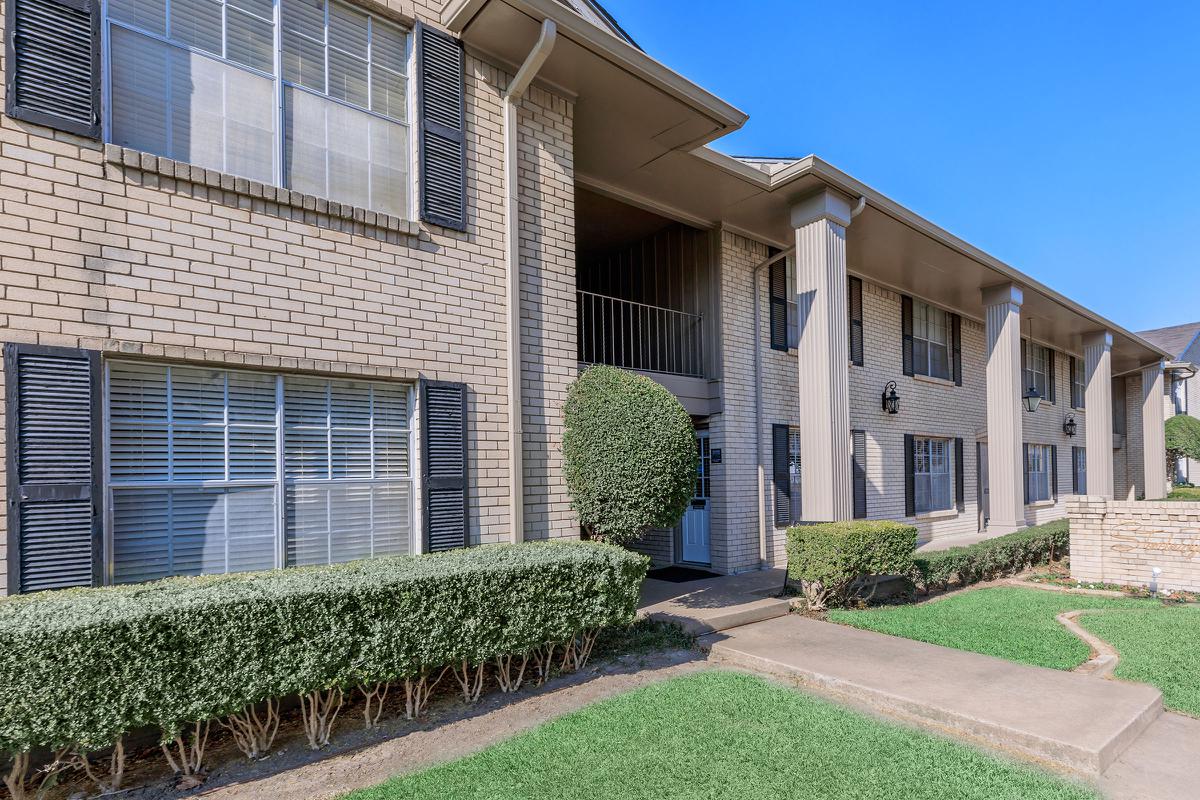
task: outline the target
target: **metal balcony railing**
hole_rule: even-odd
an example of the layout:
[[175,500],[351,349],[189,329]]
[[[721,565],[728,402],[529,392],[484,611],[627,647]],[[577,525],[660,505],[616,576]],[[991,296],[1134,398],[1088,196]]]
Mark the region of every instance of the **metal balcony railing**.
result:
[[577,308],[579,360],[584,363],[600,363],[627,369],[666,373],[694,377],[703,377],[703,343],[701,315],[616,298],[584,291],[577,291]]

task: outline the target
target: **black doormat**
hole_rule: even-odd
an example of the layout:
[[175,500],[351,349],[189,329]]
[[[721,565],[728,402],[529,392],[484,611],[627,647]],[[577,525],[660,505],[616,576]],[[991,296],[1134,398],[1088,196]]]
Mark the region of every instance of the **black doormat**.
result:
[[719,577],[718,574],[704,570],[675,565],[652,570],[647,574],[648,578],[675,583],[681,583],[710,578]]

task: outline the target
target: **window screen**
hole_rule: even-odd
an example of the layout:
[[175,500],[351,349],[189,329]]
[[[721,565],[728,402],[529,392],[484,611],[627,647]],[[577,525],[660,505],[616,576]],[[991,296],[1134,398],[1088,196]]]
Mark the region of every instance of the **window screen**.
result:
[[270,0],[111,0],[107,15],[109,141],[207,168],[398,216],[409,216],[408,31],[343,3],[321,0],[279,0],[279,48],[276,44],[276,7]]
[[401,384],[284,376],[177,365],[112,363],[108,375],[108,488],[111,493],[110,549],[111,579],[119,584],[169,576],[234,572],[297,564],[320,564],[409,552],[412,526],[411,387]]
[[915,509],[917,514],[950,509],[955,505],[953,477],[954,473],[952,441],[948,439],[916,437],[913,441],[914,445],[914,495]]
[[1028,502],[1033,503],[1047,501],[1052,499],[1051,486],[1051,462],[1050,447],[1046,445],[1029,444],[1027,448],[1026,474],[1028,497]]
[[951,355],[950,316],[948,312],[919,301],[913,303],[913,361],[915,373],[948,380],[952,379],[951,364]]

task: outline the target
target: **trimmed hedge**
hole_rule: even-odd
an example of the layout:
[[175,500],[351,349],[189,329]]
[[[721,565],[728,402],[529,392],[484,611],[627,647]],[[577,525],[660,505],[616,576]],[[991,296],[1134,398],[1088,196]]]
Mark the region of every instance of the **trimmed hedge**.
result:
[[1069,522],[1063,519],[980,542],[969,546],[918,554],[913,561],[914,581],[925,591],[947,588],[953,581],[965,585],[1014,574],[1032,566],[1065,556],[1069,551]]
[[604,365],[594,365],[584,370],[569,388],[564,407],[563,455],[565,476],[573,510],[592,536],[616,544],[629,544],[651,528],[669,528],[677,524],[694,493],[698,462],[695,434],[690,415],[667,389],[645,376]]
[[917,528],[898,522],[874,520],[854,520],[795,526],[787,531],[788,578],[801,581],[810,608],[817,610],[847,601],[853,584],[861,578],[882,575],[909,575],[913,565],[913,554],[917,541]]
[[102,748],[130,730],[157,725],[170,737],[186,723],[222,717],[264,700],[326,689],[401,680],[450,664],[480,664],[501,655],[524,654],[548,642],[569,640],[583,631],[632,621],[647,563],[645,557],[599,543],[565,542],[486,546],[443,553],[237,575],[169,579],[151,584],[62,591],[0,600],[0,750],[17,753],[39,748]]

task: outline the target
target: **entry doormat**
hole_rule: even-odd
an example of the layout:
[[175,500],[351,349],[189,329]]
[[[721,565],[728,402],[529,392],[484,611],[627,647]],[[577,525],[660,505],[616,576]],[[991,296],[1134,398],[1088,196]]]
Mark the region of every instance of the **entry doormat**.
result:
[[675,583],[682,583],[710,578],[719,577],[718,574],[704,570],[682,566],[675,565],[652,570],[647,574],[648,578]]

